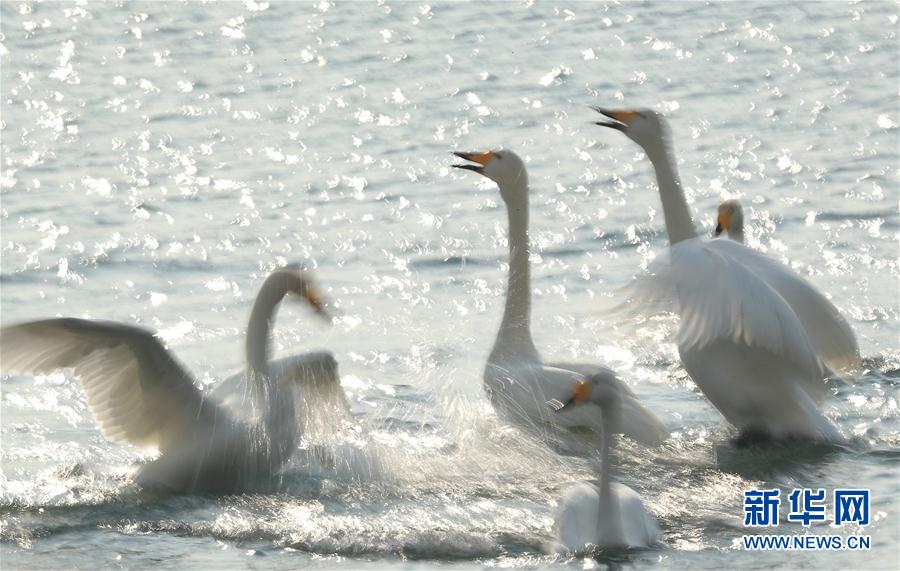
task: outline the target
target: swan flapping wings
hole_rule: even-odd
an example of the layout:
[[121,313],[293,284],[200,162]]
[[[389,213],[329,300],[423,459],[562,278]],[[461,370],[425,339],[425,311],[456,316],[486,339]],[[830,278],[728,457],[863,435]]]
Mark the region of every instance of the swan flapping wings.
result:
[[[270,364],[268,358],[270,331],[276,308],[288,294],[306,299],[321,316],[325,309],[308,275],[292,267],[273,271],[261,286],[251,313],[246,339],[247,367],[235,383],[246,389],[230,398],[218,391],[210,398],[199,391],[190,375],[148,330],[124,324],[76,319],[49,319],[0,328],[0,365],[7,371],[46,373],[71,367],[84,388],[87,403],[106,439],[161,451],[160,457],[141,466],[136,479],[141,486],[163,487],[179,491],[205,490],[236,493],[250,485],[274,481],[296,448],[299,427],[294,398],[295,387],[309,384],[309,393],[324,393],[331,398],[319,400],[346,407],[346,401],[340,401],[336,362],[331,354],[312,354]],[[310,379],[323,374],[323,379]]]

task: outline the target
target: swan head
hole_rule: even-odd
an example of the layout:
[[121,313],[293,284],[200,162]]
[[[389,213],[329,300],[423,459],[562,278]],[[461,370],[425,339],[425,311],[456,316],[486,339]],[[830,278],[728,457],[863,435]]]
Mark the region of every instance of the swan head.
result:
[[476,152],[454,152],[453,154],[473,164],[452,165],[456,168],[471,170],[488,178],[498,184],[503,199],[507,202],[521,197],[527,190],[527,171],[524,161],[516,154],[509,150],[500,150],[496,151]]
[[599,107],[592,108],[605,117],[603,120],[594,122],[598,125],[615,129],[620,131],[643,148],[653,147],[668,140],[669,134],[668,124],[662,114],[650,109],[643,108],[631,110],[611,110]]
[[577,406],[590,403],[601,407],[606,415],[616,415],[620,410],[621,396],[617,388],[609,382],[603,382],[599,379],[594,377],[580,378],[575,377],[569,388],[570,394],[565,401],[554,399],[546,403],[555,412],[560,413]]
[[328,309],[329,304],[321,289],[316,285],[311,273],[305,270],[300,265],[288,265],[273,272],[269,279],[280,281],[287,296],[295,296],[308,303],[319,316],[329,322],[333,319]]
[[733,199],[722,202],[718,207],[717,218],[717,225],[714,232],[714,236],[719,236],[723,231],[731,238],[739,241],[743,241],[743,233],[744,219],[742,206],[738,200]]

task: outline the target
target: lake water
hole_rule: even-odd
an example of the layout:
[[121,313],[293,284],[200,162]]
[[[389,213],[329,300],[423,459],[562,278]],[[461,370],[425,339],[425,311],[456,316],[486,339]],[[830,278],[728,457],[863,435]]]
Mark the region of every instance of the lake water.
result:
[[[360,430],[345,443],[346,461],[366,470],[315,470],[292,464],[283,490],[235,497],[158,497],[138,491],[129,477],[142,458],[135,449],[103,440],[72,376],[3,376],[0,532],[3,568],[445,568],[590,566],[686,568],[897,568],[900,557],[900,352],[898,318],[898,5],[894,3],[658,3],[190,2],[7,2],[0,4],[2,323],[59,315],[111,319],[153,328],[206,387],[242,365],[243,328],[256,290],[270,269],[292,261],[311,267],[342,315],[327,329],[300,306],[282,308],[274,335],[279,355],[323,347],[334,351]],[[590,105],[655,107],[671,120],[682,177],[699,227],[709,233],[719,199],[738,196],[746,206],[751,244],[790,265],[833,298],[858,333],[867,372],[825,402],[826,412],[852,440],[848,447],[812,451],[795,445],[736,449],[730,430],[685,375],[665,330],[628,334],[599,310],[607,297],[667,247],[650,164],[620,133],[594,126]],[[657,450],[622,441],[616,477],[638,491],[661,524],[665,541],[653,549],[581,559],[548,554],[555,504],[568,484],[594,475],[590,461],[557,453],[497,419],[482,390],[481,372],[501,314],[505,290],[505,210],[495,186],[473,174],[449,168],[452,150],[484,150],[501,145],[527,157],[531,181],[535,340],[544,356],[612,364],[671,430],[672,438]],[[750,553],[741,549],[743,490],[756,487],[871,488],[873,522],[862,530],[813,526],[811,533],[870,534],[870,551]],[[785,523],[779,533],[804,533],[800,524]]]

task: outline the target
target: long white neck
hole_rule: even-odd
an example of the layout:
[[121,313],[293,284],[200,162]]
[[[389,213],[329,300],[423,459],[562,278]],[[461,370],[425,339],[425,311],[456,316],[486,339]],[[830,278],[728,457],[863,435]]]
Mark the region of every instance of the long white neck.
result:
[[277,272],[269,276],[260,288],[252,309],[248,326],[246,340],[246,356],[248,373],[259,378],[269,378],[269,372],[268,364],[271,329],[275,319],[278,306],[289,290],[289,282]]
[[514,198],[507,203],[509,223],[509,268],[506,301],[503,317],[492,353],[493,358],[505,358],[526,356],[537,358],[537,352],[533,343],[530,331],[530,311],[531,301],[530,278],[530,249],[528,232],[529,216],[528,186],[527,177],[523,172],[514,185],[518,187],[503,193]]
[[617,496],[612,489],[612,469],[611,450],[615,442],[614,427],[622,415],[620,395],[613,394],[600,403],[602,431],[600,452],[601,458],[601,469],[599,487],[598,522],[599,544],[616,546],[625,544],[622,509]]
[[664,136],[656,144],[643,147],[655,170],[668,235],[671,245],[697,236],[690,212],[669,145]]
[[287,447],[290,434],[281,435],[286,429],[294,434],[296,421],[294,406],[294,400],[287,387],[278,387],[279,379],[273,379],[268,365],[271,330],[280,303],[288,292],[297,288],[297,276],[288,272],[275,271],[271,274],[261,286],[252,309],[247,331],[246,344],[247,373],[254,399],[254,404],[261,407],[262,417],[270,439],[284,440]]

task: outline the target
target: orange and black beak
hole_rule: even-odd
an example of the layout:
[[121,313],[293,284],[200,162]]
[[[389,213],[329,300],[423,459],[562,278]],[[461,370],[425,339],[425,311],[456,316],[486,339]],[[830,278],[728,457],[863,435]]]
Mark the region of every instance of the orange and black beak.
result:
[[730,229],[731,223],[731,219],[732,211],[726,208],[720,208],[718,212],[717,223],[714,233],[714,236],[719,236],[722,232]]
[[485,165],[496,158],[496,154],[491,151],[478,153],[474,152],[453,152],[453,154],[467,161],[477,163],[476,165],[470,164],[452,165],[453,167],[462,169],[471,170],[483,175],[482,171]]
[[328,308],[328,304],[324,295],[320,289],[312,285],[307,285],[302,294],[302,295],[318,315],[331,324],[334,319],[334,317]]
[[593,387],[589,382],[582,380],[578,380],[573,389],[571,397],[564,403],[556,399],[549,400],[546,404],[557,413],[561,412],[577,404],[583,404],[589,400]]
[[625,110],[609,110],[599,107],[594,106],[593,109],[608,119],[595,122],[596,125],[613,128],[625,132],[632,121],[636,118],[642,116],[641,112]]

